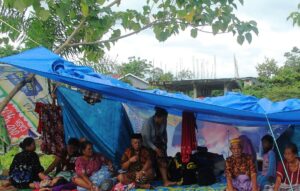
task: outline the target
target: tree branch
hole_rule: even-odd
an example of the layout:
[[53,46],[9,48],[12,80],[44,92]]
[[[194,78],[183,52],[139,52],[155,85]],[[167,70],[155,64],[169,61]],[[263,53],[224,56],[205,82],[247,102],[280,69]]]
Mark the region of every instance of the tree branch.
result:
[[114,1],[107,5],[105,8],[110,8],[116,4],[120,4],[121,0],[114,0]]
[[0,112],[1,114],[3,110],[4,110],[6,106],[19,90],[21,90],[25,84],[32,81],[35,75],[34,74],[30,74],[27,78],[18,83],[13,89],[4,99],[0,104]]
[[104,43],[118,41],[116,40],[122,39],[129,36],[136,34],[146,29],[152,27],[155,23],[156,25],[157,21],[154,21],[136,31],[134,31],[130,33],[126,34],[122,36],[117,37],[108,39],[106,40],[102,40],[91,42],[82,42],[70,44],[67,46],[72,46],[89,45],[102,44]]
[[[176,21],[179,23],[180,23],[188,25],[191,27],[193,27],[197,29],[199,31],[205,33],[213,34],[213,32],[212,31],[208,31],[197,28],[200,27],[210,26],[208,25],[199,25],[185,22],[178,20]],[[229,33],[228,31],[226,32],[219,32],[216,34],[220,34]]]
[[[104,40],[100,40],[92,42],[85,42],[71,43],[66,46],[75,47],[73,46],[89,45],[101,44],[105,43],[112,42],[125,38],[129,36],[131,36],[140,32],[151,27],[155,24],[159,23],[160,22],[157,20],[152,22],[147,25],[146,25],[140,29],[124,35],[122,36],[117,37]],[[199,31],[204,33],[208,33],[212,34],[213,32],[210,31],[206,31],[198,28],[196,27],[203,27],[206,25],[197,25],[189,23],[188,23],[181,21],[176,21],[179,23],[183,23],[195,28]],[[160,21],[162,23],[167,23],[170,21]],[[227,32],[221,32],[217,34],[229,33]]]
[[[195,28],[199,31],[205,33],[213,34],[213,32],[211,31],[206,31],[201,29]],[[229,33],[229,31],[225,31],[227,32],[219,32],[216,34],[222,34]]]
[[[35,75],[36,74],[30,74],[28,77],[16,85],[13,89],[5,98],[0,104],[0,113],[1,113],[10,101],[15,95],[15,94],[23,88],[26,83],[30,82],[34,79]],[[61,46],[54,51],[57,55],[58,54],[67,46],[68,46],[71,41],[81,28],[85,22],[86,20],[84,17],[79,24],[67,39]],[[111,8],[114,5],[121,2],[119,1],[121,0],[115,0],[107,6],[107,8]]]
[[72,33],[62,45],[54,51],[56,54],[59,54],[65,47],[69,45],[69,44],[73,38],[78,32],[81,28],[86,20],[84,17],[79,24]]

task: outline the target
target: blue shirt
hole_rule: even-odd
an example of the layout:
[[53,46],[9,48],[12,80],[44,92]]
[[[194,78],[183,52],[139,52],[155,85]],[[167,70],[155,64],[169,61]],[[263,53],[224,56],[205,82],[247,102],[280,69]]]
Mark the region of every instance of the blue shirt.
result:
[[[154,120],[154,116],[151,117],[145,121],[141,132],[143,139],[143,145],[148,148],[155,150],[159,147],[162,146],[166,148],[167,144],[167,129],[166,131],[167,125],[167,120],[162,124],[160,125],[156,124]],[[158,145],[158,141],[159,143],[164,145]]]

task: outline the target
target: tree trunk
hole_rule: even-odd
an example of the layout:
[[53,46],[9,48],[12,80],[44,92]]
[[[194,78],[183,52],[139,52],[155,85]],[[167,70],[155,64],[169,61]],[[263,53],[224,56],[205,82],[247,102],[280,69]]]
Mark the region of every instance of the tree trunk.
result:
[[5,98],[0,104],[0,113],[2,113],[2,112],[11,99],[15,96],[17,92],[23,88],[25,84],[29,82],[33,79],[35,75],[34,74],[30,74],[26,79],[22,81],[13,88],[13,89]]
[[[26,79],[22,81],[14,87],[14,88],[8,95],[0,104],[0,115],[4,109],[10,101],[16,94],[17,92],[23,88],[25,84],[31,81],[35,76],[35,74],[30,74]],[[84,24],[85,23],[85,19],[86,18],[82,19],[78,26],[76,28],[64,43],[58,48],[54,51],[54,53],[59,54],[62,50],[64,48],[68,45],[76,34]]]

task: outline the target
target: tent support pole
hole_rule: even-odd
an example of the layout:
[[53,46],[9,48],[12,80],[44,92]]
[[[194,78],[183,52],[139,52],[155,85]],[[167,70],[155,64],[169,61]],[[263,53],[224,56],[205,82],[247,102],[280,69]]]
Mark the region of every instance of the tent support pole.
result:
[[283,158],[280,152],[279,145],[278,147],[277,141],[275,136],[271,125],[268,117],[266,113],[265,115],[267,122],[269,128],[275,144],[275,146],[278,152],[280,160],[283,166],[287,179],[288,180],[291,191],[294,191],[290,178],[288,175],[286,167],[284,163]]

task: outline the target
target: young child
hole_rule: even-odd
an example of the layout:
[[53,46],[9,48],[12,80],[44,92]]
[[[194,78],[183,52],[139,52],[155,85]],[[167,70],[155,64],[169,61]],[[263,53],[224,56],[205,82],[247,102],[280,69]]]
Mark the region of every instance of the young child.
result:
[[273,137],[269,135],[265,135],[261,140],[262,141],[263,153],[263,161],[262,172],[260,176],[258,176],[258,183],[262,191],[265,186],[265,185],[269,185],[273,183],[274,183],[276,175],[276,158],[275,154],[273,150],[274,142]]

